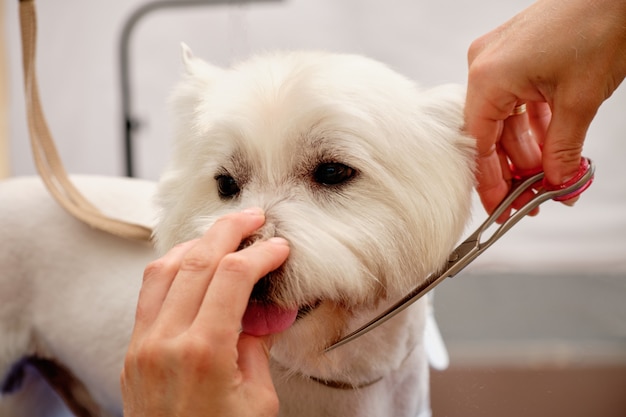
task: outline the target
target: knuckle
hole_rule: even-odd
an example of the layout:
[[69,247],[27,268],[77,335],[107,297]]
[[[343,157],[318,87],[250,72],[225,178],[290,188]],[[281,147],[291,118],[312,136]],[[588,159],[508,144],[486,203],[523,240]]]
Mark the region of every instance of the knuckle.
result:
[[581,151],[580,147],[576,146],[570,146],[572,147],[566,145],[567,147],[562,148],[555,151],[553,155],[554,160],[561,164],[567,164],[578,165],[580,162],[580,157]]
[[584,99],[578,92],[567,92],[563,94],[563,98],[558,101],[558,110],[566,114],[570,114],[575,115],[579,114],[584,115],[589,114],[592,110],[594,113],[598,106],[597,101],[589,95],[585,95]]
[[488,57],[489,53],[485,50],[488,44],[487,40],[483,37],[474,40],[470,45],[467,52],[467,60],[470,73],[474,71],[478,71],[478,73],[482,73],[487,66],[484,62],[489,61]]
[[469,64],[472,64],[484,49],[485,45],[485,41],[483,36],[474,40],[470,45],[468,49],[467,55],[467,59]]
[[159,258],[159,259],[152,261],[148,264],[144,270],[143,279],[144,283],[153,281],[154,280],[161,276],[163,276],[175,269],[175,267],[172,262],[170,262],[163,258]]
[[201,351],[207,351],[202,347],[200,342],[190,344],[187,338],[164,338],[154,335],[145,339],[138,345],[129,349],[124,361],[125,369],[136,369],[139,371],[147,372],[165,367],[179,367],[183,365],[188,361],[192,361],[199,356]]
[[125,369],[131,369],[135,368],[139,371],[148,370],[157,368],[160,361],[164,358],[162,345],[151,340],[145,340],[141,345],[130,350],[127,354],[125,360]]
[[252,270],[254,266],[251,260],[240,252],[236,252],[228,254],[221,260],[220,265],[220,269],[224,272],[234,275],[246,275]]
[[180,268],[181,271],[188,271],[192,272],[199,271],[203,271],[209,269],[211,266],[211,261],[209,257],[204,254],[194,251],[190,251],[183,259]]
[[562,113],[577,116],[577,119],[585,121],[585,124],[590,122],[605,98],[603,92],[594,85],[582,85],[572,81],[561,84],[555,93],[554,102],[555,109]]
[[148,264],[144,270],[144,282],[152,280],[158,277],[170,277],[176,274],[180,265],[180,259],[177,255],[178,252],[188,249],[192,243],[194,245],[197,239],[178,244],[172,248],[167,254],[152,261]]
[[494,73],[497,71],[497,67],[493,63],[486,59],[475,59],[470,65],[468,69],[468,81],[472,85],[477,84],[482,85],[483,83],[486,84],[494,79]]
[[194,374],[207,375],[215,370],[221,364],[216,360],[217,352],[214,346],[206,341],[204,337],[191,337],[187,336],[178,342],[175,349],[172,353],[175,357],[174,361],[179,367],[187,370],[187,374]]
[[176,355],[185,358],[185,363],[193,363],[198,361],[198,359],[209,354],[209,346],[196,338],[185,338],[177,343],[176,351]]

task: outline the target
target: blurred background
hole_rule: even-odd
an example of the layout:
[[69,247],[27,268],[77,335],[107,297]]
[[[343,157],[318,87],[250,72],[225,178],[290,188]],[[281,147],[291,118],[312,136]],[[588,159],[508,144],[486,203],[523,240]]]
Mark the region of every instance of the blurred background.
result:
[[[67,0],[39,2],[38,74],[44,109],[68,172],[119,176],[128,174],[129,162],[136,177],[156,180],[168,158],[171,137],[167,103],[169,93],[181,73],[180,42],[185,41],[197,55],[222,67],[264,49],[316,49],[363,54],[384,62],[426,87],[444,83],[466,83],[466,51],[472,40],[499,25],[527,6],[531,1],[385,0],[267,0],[258,2],[224,1],[220,3],[179,1],[148,3],[142,0],[109,0],[105,2]],[[584,154],[597,164],[596,181],[573,208],[547,202],[538,217],[526,219],[460,275],[442,284],[436,292],[436,315],[450,353],[450,369],[433,373],[433,416],[626,416],[626,172],[622,169],[626,153],[626,87],[622,86],[601,108],[589,132]],[[24,111],[17,1],[0,0],[0,177],[33,175]],[[125,141],[126,124],[132,125],[132,158],[128,158]],[[475,204],[474,226],[486,217],[479,205]],[[130,120],[125,119],[122,97],[126,94]],[[122,80],[128,80],[127,89],[122,90]]]

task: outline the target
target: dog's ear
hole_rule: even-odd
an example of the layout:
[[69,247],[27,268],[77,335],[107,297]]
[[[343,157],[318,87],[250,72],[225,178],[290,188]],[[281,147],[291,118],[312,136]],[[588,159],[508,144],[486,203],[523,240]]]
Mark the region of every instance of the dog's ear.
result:
[[427,102],[424,109],[428,114],[431,127],[441,133],[443,138],[446,138],[456,149],[464,154],[464,158],[468,161],[472,161],[475,159],[476,145],[476,141],[468,136],[464,131],[464,111],[466,91],[465,86],[454,84],[446,84],[426,90],[426,98]]
[[188,75],[204,79],[205,80],[211,80],[221,73],[222,69],[208,63],[194,55],[190,47],[184,43],[181,44],[182,59],[185,71]]
[[456,84],[444,84],[439,86],[428,89],[426,93],[428,103],[429,115],[444,125],[457,129],[462,129],[464,124],[464,117],[463,113],[465,100],[466,89],[464,86]]
[[[181,131],[187,132],[188,127],[193,124],[192,122],[198,113],[197,108],[205,99],[222,74],[225,70],[212,65],[195,56],[190,48],[186,44],[181,43],[182,60],[184,67],[184,74],[174,88],[170,97],[170,105],[175,119],[181,126]],[[183,137],[188,136],[186,132]]]

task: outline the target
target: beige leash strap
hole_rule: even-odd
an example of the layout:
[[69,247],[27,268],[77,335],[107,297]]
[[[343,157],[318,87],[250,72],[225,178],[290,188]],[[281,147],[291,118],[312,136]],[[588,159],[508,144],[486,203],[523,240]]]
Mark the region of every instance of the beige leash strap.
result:
[[50,192],[60,205],[76,218],[96,229],[121,237],[135,240],[150,241],[152,231],[147,227],[108,217],[101,212],[82,196],[70,181],[62,163],[54,143],[42,110],[36,77],[35,65],[37,24],[34,0],[20,0],[20,18],[22,39],[25,92],[27,116],[31,143],[35,164],[40,175]]

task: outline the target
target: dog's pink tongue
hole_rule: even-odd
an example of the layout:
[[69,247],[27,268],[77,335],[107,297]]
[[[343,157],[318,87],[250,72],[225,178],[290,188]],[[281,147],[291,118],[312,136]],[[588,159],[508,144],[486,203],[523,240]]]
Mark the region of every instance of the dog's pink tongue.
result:
[[281,332],[287,329],[295,322],[298,311],[297,309],[288,309],[277,307],[278,306],[254,302],[250,302],[242,319],[242,326],[243,332],[255,336],[263,336]]

